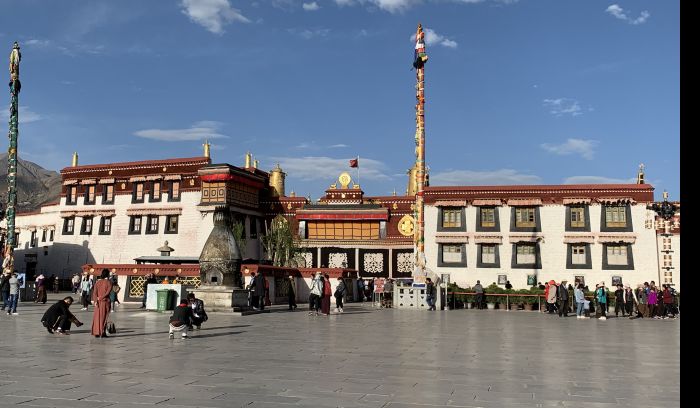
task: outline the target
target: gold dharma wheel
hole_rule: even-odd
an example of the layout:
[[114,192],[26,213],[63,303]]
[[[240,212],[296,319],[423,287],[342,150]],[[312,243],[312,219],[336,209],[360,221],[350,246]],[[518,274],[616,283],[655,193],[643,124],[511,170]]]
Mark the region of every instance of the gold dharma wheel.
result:
[[410,215],[406,215],[401,218],[398,224],[398,228],[400,233],[405,236],[411,236],[414,234],[415,222],[414,218]]
[[346,172],[342,172],[344,173],[341,173],[338,179],[338,180],[341,185],[343,189],[347,188],[351,181],[351,176]]

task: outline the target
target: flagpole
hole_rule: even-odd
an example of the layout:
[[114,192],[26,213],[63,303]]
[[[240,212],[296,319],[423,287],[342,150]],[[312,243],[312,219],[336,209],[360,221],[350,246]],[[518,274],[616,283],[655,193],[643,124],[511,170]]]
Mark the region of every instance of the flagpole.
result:
[[359,155],[357,155],[357,184],[360,185],[360,172],[359,159]]

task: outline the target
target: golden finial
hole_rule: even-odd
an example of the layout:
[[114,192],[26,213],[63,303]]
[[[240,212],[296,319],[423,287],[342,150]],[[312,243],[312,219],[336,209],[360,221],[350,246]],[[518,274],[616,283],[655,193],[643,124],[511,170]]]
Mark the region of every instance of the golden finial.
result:
[[210,158],[210,146],[211,146],[207,139],[203,145],[204,149],[204,157]]
[[259,164],[259,162],[256,158],[253,162],[253,168],[257,169]]
[[78,153],[76,152],[74,152],[72,158],[72,167],[77,167],[78,165]]
[[245,167],[246,169],[251,167],[251,163],[252,157],[251,153],[248,151],[245,156]]
[[642,163],[639,165],[639,169],[637,177],[637,184],[645,184],[644,169],[645,165]]

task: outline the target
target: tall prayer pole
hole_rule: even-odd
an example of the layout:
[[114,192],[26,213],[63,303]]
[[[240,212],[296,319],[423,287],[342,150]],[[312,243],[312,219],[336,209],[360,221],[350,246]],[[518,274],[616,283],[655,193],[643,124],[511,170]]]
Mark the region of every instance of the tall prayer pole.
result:
[[416,180],[416,195],[414,215],[417,224],[414,239],[415,243],[416,265],[416,272],[423,274],[425,270],[424,237],[424,190],[426,177],[425,154],[425,120],[424,109],[425,105],[424,82],[424,66],[428,59],[425,49],[425,44],[424,33],[421,24],[417,26],[413,66],[416,70],[416,130],[415,135],[416,151],[416,170],[415,174]]
[[15,223],[15,217],[17,197],[17,155],[18,133],[18,97],[21,87],[19,76],[19,68],[21,57],[20,48],[18,43],[14,42],[10,57],[9,65],[10,79],[9,85],[11,97],[10,107],[9,124],[8,173],[7,172],[8,190],[8,194],[6,212],[7,236],[6,245],[4,254],[3,265],[4,270],[14,271],[14,256],[13,249],[16,244]]

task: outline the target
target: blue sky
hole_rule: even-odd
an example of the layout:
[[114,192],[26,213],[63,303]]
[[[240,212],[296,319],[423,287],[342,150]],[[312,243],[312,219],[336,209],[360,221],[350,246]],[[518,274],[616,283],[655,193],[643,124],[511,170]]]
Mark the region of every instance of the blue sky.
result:
[[20,156],[53,170],[69,165],[73,150],[79,152],[81,164],[197,156],[206,137],[213,143],[213,161],[242,165],[247,150],[269,171],[278,161],[287,173],[287,191],[318,199],[353,157],[360,155],[360,184],[369,195],[403,194],[407,184],[406,172],[414,162],[415,72],[411,70],[413,47],[410,37],[419,21],[427,29],[426,104],[426,152],[432,185],[543,184],[634,182],[638,165],[645,163],[647,180],[655,185],[657,199],[665,188],[675,200],[680,193],[680,97],[679,3],[674,1],[448,0],[258,0],[87,1],[3,0],[4,16],[0,36],[8,55],[13,41],[19,40],[22,51],[20,109]]

